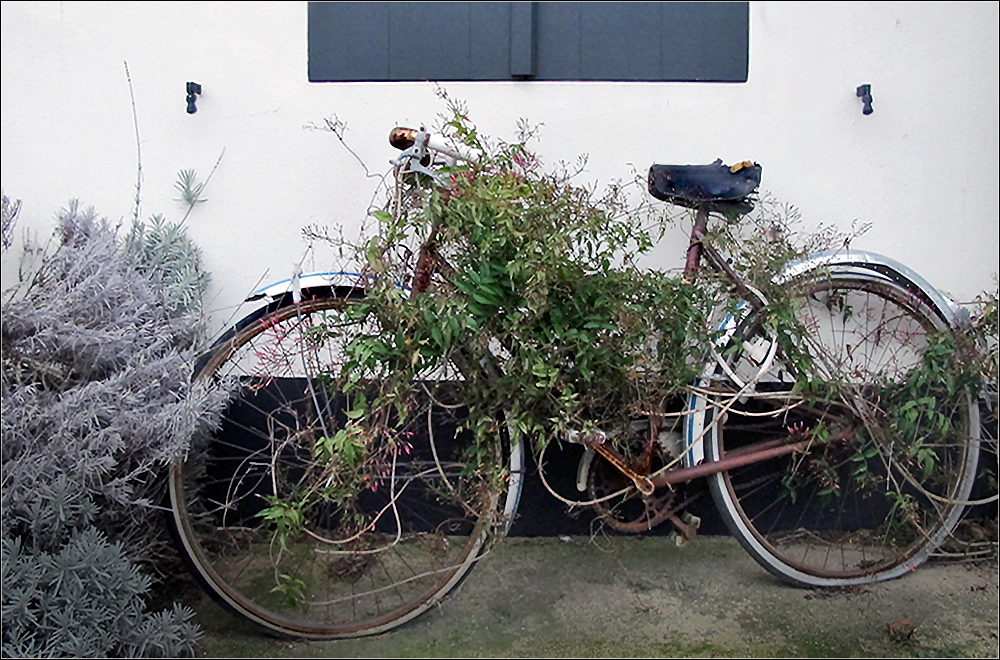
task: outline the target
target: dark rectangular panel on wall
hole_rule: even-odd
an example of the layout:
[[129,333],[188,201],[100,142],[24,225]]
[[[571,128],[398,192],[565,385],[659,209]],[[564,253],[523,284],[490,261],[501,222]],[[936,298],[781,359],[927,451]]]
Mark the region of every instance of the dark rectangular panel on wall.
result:
[[309,79],[313,82],[360,81],[470,80],[708,81],[715,82],[746,82],[748,73],[749,11],[748,2],[309,2],[308,19]]

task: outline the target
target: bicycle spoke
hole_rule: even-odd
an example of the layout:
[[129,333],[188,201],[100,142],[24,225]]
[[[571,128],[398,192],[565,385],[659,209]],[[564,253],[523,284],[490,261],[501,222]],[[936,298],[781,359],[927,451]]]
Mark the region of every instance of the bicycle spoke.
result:
[[[407,621],[448,591],[473,564],[489,534],[501,521],[502,487],[464,455],[469,441],[462,429],[464,408],[454,395],[461,393],[450,379],[425,380],[412,385],[406,417],[394,421],[396,409],[379,418],[387,435],[366,435],[363,444],[352,444],[344,434],[357,398],[368,385],[375,386],[374,374],[352,374],[358,394],[346,395],[333,389],[353,339],[376,330],[367,320],[350,320],[350,300],[329,299],[277,310],[236,333],[207,364],[206,376],[216,385],[234,390],[234,401],[209,445],[175,468],[172,481],[178,529],[199,574],[217,596],[258,623],[277,631],[298,636],[331,638],[378,632]],[[332,450],[329,459],[318,460],[319,452]]]
[[[713,438],[712,454],[721,457],[764,440],[789,436],[810,438],[808,450],[721,473],[712,480],[713,492],[727,521],[750,552],[769,570],[792,581],[809,584],[861,583],[896,576],[919,564],[948,534],[962,512],[960,502],[971,487],[977,451],[973,442],[976,411],[963,391],[947,397],[941,384],[919,375],[922,395],[913,394],[925,355],[942,331],[942,324],[909,293],[883,282],[833,276],[813,282],[796,306],[813,366],[808,373],[778,364],[762,376],[740,350],[729,351],[730,369],[755,387],[726,405],[726,422]],[[817,401],[798,402],[803,379],[816,391]],[[934,402],[933,414],[908,402],[922,396]],[[758,330],[752,318],[745,324],[746,342]],[[722,383],[728,378],[718,369]]]

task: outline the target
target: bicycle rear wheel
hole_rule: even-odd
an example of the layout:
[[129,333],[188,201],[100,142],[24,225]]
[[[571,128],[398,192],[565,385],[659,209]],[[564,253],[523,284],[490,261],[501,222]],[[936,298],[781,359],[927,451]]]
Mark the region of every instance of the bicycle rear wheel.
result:
[[517,507],[523,451],[520,444],[512,444],[502,420],[495,427],[497,442],[477,448],[462,427],[461,374],[454,370],[414,381],[384,424],[349,429],[361,393],[379,384],[373,374],[355,374],[357,383],[368,383],[347,396],[338,391],[347,349],[354,340],[380,331],[374,321],[356,313],[359,291],[294,305],[272,306],[238,324],[200,365],[195,383],[231,388],[234,394],[220,427],[208,443],[173,465],[170,483],[174,526],[182,548],[202,583],[217,601],[275,634],[306,638],[327,639],[375,634],[409,621],[442,599],[472,567],[491,539],[503,534]]
[[[714,475],[709,481],[715,502],[734,535],[760,564],[777,576],[803,586],[845,586],[895,578],[917,567],[946,540],[958,522],[973,485],[978,457],[979,422],[977,405],[967,388],[954,386],[942,365],[955,356],[947,345],[948,327],[931,307],[907,289],[873,274],[834,271],[794,284],[802,288],[790,307],[804,332],[811,366],[807,372],[781,349],[770,369],[755,382],[762,356],[771,349],[772,336],[763,328],[763,319],[750,314],[727,347],[706,368],[704,385],[716,392],[705,396],[706,460],[729,458],[762,440],[809,441],[805,450]],[[812,390],[807,397],[800,389],[805,381]]]

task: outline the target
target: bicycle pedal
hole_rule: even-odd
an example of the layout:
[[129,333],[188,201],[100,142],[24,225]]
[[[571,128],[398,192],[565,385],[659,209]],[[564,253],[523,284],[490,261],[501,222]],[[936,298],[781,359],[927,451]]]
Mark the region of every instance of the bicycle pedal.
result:
[[682,512],[680,515],[680,519],[685,523],[694,529],[700,528],[701,518],[692,514],[688,512]]
[[675,546],[679,548],[684,547],[687,543],[687,539],[680,533],[676,531],[672,531],[668,534],[668,538],[672,541]]

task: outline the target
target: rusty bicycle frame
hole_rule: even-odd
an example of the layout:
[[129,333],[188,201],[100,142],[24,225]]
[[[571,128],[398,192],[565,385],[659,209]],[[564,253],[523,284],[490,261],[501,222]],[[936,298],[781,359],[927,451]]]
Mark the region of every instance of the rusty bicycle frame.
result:
[[[798,452],[805,452],[815,445],[849,441],[855,430],[850,427],[828,435],[821,439],[810,433],[791,429],[786,437],[764,441],[732,451],[722,458],[687,467],[675,465],[648,476],[635,471],[600,431],[574,440],[600,455],[632,482],[643,497],[651,496],[657,488],[671,487],[722,472]],[[707,240],[711,201],[696,205],[695,220],[691,229],[683,276],[686,281],[695,282],[704,262],[727,279],[740,299],[749,305],[751,312],[760,312],[766,305],[766,301],[740,277],[718,250]],[[434,272],[447,272],[451,268],[437,250],[437,229],[433,227],[420,246],[410,286],[411,297],[427,291]],[[429,162],[425,155],[431,135],[412,129],[395,128],[390,135],[390,143],[396,148],[413,153],[394,161],[398,167],[421,172],[438,179],[428,167]],[[438,143],[429,147],[460,160],[469,160],[470,156]],[[656,438],[657,420],[653,418],[644,456],[651,455]],[[834,417],[829,412],[816,410],[817,417]],[[684,531],[684,524],[674,519],[674,524]],[[837,421],[848,421],[838,416]]]

